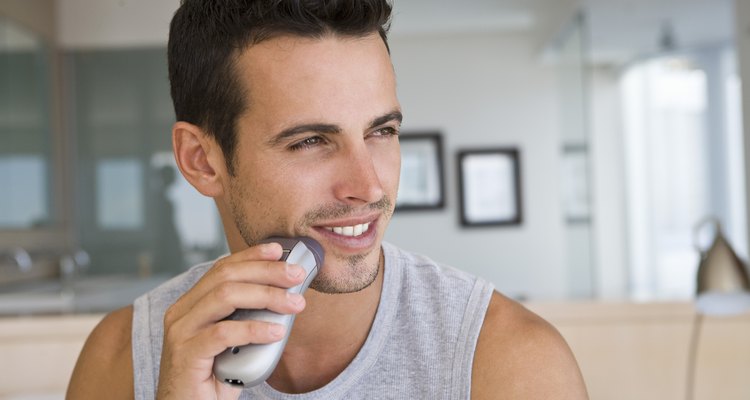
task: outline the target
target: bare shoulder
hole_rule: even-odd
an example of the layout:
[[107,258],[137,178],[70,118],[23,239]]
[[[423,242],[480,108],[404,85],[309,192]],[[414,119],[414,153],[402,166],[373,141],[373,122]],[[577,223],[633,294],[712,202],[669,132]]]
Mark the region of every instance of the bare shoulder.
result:
[[131,333],[133,309],[129,306],[108,314],[95,328],[89,336],[80,354],[72,375],[66,398],[71,399],[134,399],[133,380],[133,371],[131,353]]
[[566,342],[553,326],[515,301],[495,292],[491,300],[479,337],[473,364],[472,379],[472,399],[576,399],[587,399],[586,389],[576,361]]

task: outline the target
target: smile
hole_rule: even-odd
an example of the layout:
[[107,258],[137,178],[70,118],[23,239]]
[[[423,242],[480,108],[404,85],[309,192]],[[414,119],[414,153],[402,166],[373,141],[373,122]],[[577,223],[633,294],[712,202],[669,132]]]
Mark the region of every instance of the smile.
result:
[[365,224],[360,224],[352,226],[334,227],[325,227],[327,230],[340,235],[352,237],[360,236],[364,233],[369,229],[370,223],[363,223]]

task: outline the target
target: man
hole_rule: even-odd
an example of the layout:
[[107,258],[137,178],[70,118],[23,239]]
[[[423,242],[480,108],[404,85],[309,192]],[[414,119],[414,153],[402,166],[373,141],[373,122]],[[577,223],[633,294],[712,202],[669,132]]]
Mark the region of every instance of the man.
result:
[[[487,282],[381,242],[394,208],[400,165],[398,133],[402,117],[386,40],[391,7],[385,0],[304,1],[300,0],[185,0],[171,22],[169,50],[170,79],[178,122],[173,127],[174,154],[182,174],[201,193],[214,199],[220,212],[231,254],[213,263],[198,266],[134,302],[134,306],[110,314],[96,328],[85,345],[67,391],[71,399],[131,398],[142,399],[227,399],[284,398],[317,399],[357,398],[586,399],[580,372],[570,351],[555,329],[519,305],[496,293]],[[266,383],[244,391],[215,380],[212,371],[214,357],[230,346],[279,341],[285,333],[281,327],[256,321],[229,321],[224,318],[238,308],[298,314],[280,363]],[[309,236],[322,243],[326,262],[304,297],[285,292],[303,280],[300,267],[279,262],[281,248],[276,244],[256,244],[268,236]]]

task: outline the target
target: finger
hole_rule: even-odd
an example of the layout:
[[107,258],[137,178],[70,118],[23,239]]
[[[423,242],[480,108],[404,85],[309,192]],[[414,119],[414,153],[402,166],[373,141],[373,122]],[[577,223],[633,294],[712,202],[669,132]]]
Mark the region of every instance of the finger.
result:
[[[267,259],[251,260],[236,258],[232,259],[228,257],[218,261],[194,286],[191,290],[182,295],[173,306],[173,311],[182,310],[182,312],[173,312],[172,314],[180,316],[190,310],[196,302],[219,285],[227,281],[252,282],[286,288],[295,286],[303,282],[307,272],[300,266]],[[276,251],[281,249],[276,243],[258,246],[243,251],[245,257],[277,257]],[[265,247],[264,251],[258,247]]]
[[245,261],[252,260],[270,260],[277,261],[283,256],[283,247],[278,243],[273,242],[271,243],[266,243],[255,245],[233,253],[221,259],[227,262]]
[[185,351],[194,351],[196,357],[206,359],[212,359],[228,348],[250,344],[266,344],[276,342],[282,339],[286,333],[286,328],[282,325],[260,321],[251,320],[237,321],[225,320],[204,329],[184,346]]
[[[217,265],[210,275],[204,276],[192,289],[187,292],[173,305],[174,311],[181,310],[174,314],[180,316],[187,313],[211,292],[216,292],[220,295],[234,286],[229,285],[229,283],[252,283],[258,285],[272,286],[278,288],[289,288],[300,284],[304,281],[306,274],[304,269],[297,265],[292,265],[282,262],[257,261],[232,264]],[[253,287],[247,287],[246,290],[253,290]]]
[[244,261],[240,262],[225,263],[220,265],[216,265],[211,271],[211,276],[206,278],[207,282],[204,285],[208,287],[226,282],[242,282],[253,283],[285,288],[296,286],[304,281],[306,274],[305,269],[299,265],[286,263],[281,261]]
[[305,306],[305,300],[302,295],[291,293],[284,289],[270,286],[247,283],[227,282],[218,286],[215,290],[208,293],[191,308],[190,312],[185,314],[180,320],[174,323],[175,329],[185,332],[190,332],[201,329],[208,325],[225,318],[237,309],[267,309],[282,314],[295,314],[301,312]]

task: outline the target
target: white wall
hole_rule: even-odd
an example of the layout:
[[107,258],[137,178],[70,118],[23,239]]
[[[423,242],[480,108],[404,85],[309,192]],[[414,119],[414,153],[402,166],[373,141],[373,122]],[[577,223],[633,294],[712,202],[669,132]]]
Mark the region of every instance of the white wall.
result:
[[27,28],[42,36],[46,40],[54,40],[56,27],[55,16],[55,7],[54,0],[4,0],[0,2],[0,14],[9,17],[15,21],[22,24]]
[[593,243],[595,247],[594,258],[597,297],[604,299],[621,299],[629,297],[628,257],[626,247],[625,180],[620,96],[619,79],[619,70],[601,67],[591,69],[591,122],[593,213]]
[[[392,36],[390,43],[398,81],[399,95],[405,117],[403,131],[437,129],[444,133],[447,206],[444,210],[396,215],[385,239],[408,249],[426,254],[438,261],[452,265],[490,279],[499,290],[513,296],[522,295],[537,299],[561,298],[566,295],[563,236],[558,183],[559,160],[556,69],[540,65],[532,35],[520,34],[487,33],[444,36]],[[456,153],[461,148],[515,146],[520,149],[524,223],[517,227],[462,228],[459,222]]]
[[[743,0],[735,0],[735,17],[737,52],[737,58],[739,66],[739,73],[742,84],[744,138],[745,138],[744,148],[746,191],[750,191],[750,2]],[[750,194],[745,196],[747,203],[748,228],[747,231],[750,232]],[[750,239],[746,248],[750,249]]]
[[57,9],[58,35],[59,44],[64,48],[101,48],[151,46],[165,46],[167,41],[169,25],[172,16],[179,5],[180,0],[57,0],[58,5]]

